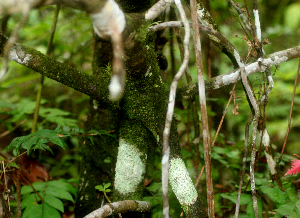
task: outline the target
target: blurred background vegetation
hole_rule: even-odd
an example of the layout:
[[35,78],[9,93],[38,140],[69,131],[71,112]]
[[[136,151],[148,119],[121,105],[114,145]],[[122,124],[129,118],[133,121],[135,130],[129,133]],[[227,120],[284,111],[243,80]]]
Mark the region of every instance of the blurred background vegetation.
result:
[[[222,128],[212,152],[213,175],[215,192],[215,203],[217,217],[232,217],[235,206],[235,198],[238,187],[244,147],[243,143],[245,127],[250,115],[249,107],[242,86],[238,84],[236,90],[236,97],[230,105]],[[13,138],[29,134],[32,123],[38,85],[40,75],[20,65],[10,62],[9,72],[0,82],[0,149],[7,147]],[[59,16],[52,49],[51,57],[63,63],[73,66],[86,73],[91,73],[93,34],[92,24],[85,13],[62,6]],[[45,78],[41,106],[38,129],[55,129],[58,125],[83,128],[87,115],[89,97],[49,79]],[[284,0],[280,1],[264,0],[258,0],[263,39],[268,39],[270,44],[263,47],[267,55],[282,50],[299,45],[300,25],[300,5],[299,1]],[[286,133],[295,77],[297,72],[298,60],[293,60],[271,68],[275,85],[269,96],[265,112],[266,126],[269,132],[275,156],[279,157]],[[51,179],[78,179],[78,166],[80,159],[78,148],[78,137],[64,137],[69,149],[53,148],[54,156],[49,152],[35,152],[32,156],[45,165]],[[238,50],[246,57],[248,50],[247,42],[243,39],[244,33],[236,17],[236,13],[226,0],[208,0],[203,2],[208,6],[210,11],[221,31]],[[26,25],[19,33],[18,43],[34,48],[45,54],[52,22],[54,7],[46,7],[31,12],[30,17]],[[175,115],[178,121],[178,131],[180,135],[183,156],[191,176],[195,183],[194,154],[193,141],[196,137],[191,122],[192,112],[187,102],[183,102],[175,110]],[[258,159],[256,172],[259,195],[264,217],[270,217],[275,215],[267,212],[289,203],[290,194],[283,196],[284,200],[272,199],[270,192],[263,187],[269,185],[270,178],[265,157],[262,150]],[[300,89],[296,93],[290,131],[284,156],[279,169],[282,177],[290,166],[291,155],[300,153],[299,137],[300,123]],[[207,79],[210,71],[212,77],[234,70],[230,60],[203,37],[204,63]],[[232,86],[208,93],[208,99],[211,134],[214,137],[224,109],[227,103]],[[173,43],[168,42],[162,51],[169,61],[168,68],[162,73],[167,88],[172,80],[172,72],[179,69],[181,61],[179,50],[174,32],[167,31],[167,39]],[[158,156],[154,166],[158,173],[148,180],[145,200],[150,200],[154,207],[152,217],[161,217],[162,206],[160,175],[160,159]],[[252,217],[248,204],[251,200],[250,189],[246,178],[244,183],[245,189],[244,203],[241,208],[241,217]],[[20,14],[15,14],[8,19],[5,35],[9,36],[11,32],[20,21]],[[250,77],[256,93],[260,92],[264,84],[263,78],[259,72]],[[181,210],[174,194],[170,190],[171,212],[175,218],[180,216]],[[191,48],[192,55],[189,68],[194,82],[198,81],[193,53]],[[291,183],[299,176],[291,176],[281,178],[285,188],[292,188]],[[205,197],[205,175],[202,175],[198,189]],[[245,1],[252,17],[252,2],[239,0],[241,7],[245,8]],[[199,172],[204,164],[201,140],[199,147],[201,155]],[[231,112],[235,103],[239,106],[237,117]],[[184,77],[180,82],[180,87],[188,84]],[[171,63],[174,60],[174,70]],[[72,205],[67,209],[72,211]],[[3,134],[9,130],[10,134]],[[174,59],[170,58],[173,52]],[[248,64],[252,61],[250,57]]]

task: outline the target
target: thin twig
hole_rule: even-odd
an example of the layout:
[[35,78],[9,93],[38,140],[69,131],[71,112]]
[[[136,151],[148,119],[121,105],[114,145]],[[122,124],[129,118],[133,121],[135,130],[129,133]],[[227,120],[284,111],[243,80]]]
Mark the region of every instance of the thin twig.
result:
[[179,11],[181,18],[184,23],[185,28],[184,47],[184,59],[180,68],[174,78],[172,82],[170,90],[168,107],[167,112],[164,131],[163,134],[163,146],[162,169],[162,181],[163,203],[163,214],[164,218],[169,218],[169,211],[168,192],[168,188],[169,166],[169,158],[170,152],[169,141],[170,131],[174,110],[176,91],[179,79],[180,79],[184,72],[187,67],[189,59],[189,45],[190,31],[189,24],[187,19],[182,5],[180,0],[175,0],[175,3]]
[[[39,85],[37,94],[36,105],[34,113],[33,122],[31,132],[32,133],[36,132],[37,125],[39,113],[41,97],[42,93],[44,79],[44,75],[40,75]],[[46,54],[49,58],[51,53],[53,42],[55,32],[57,23],[59,11],[60,9],[60,5],[56,5],[54,13],[54,16],[50,33],[49,39],[48,41]]]
[[5,172],[5,171],[7,168],[10,163],[14,161],[21,156],[27,153],[28,152],[24,152],[20,154],[9,161],[8,162],[5,167],[4,169],[5,169],[4,171],[3,169],[0,175],[0,180],[2,177],[2,176]]
[[211,144],[209,131],[208,124],[208,119],[206,105],[205,87],[204,78],[202,59],[201,44],[200,38],[198,21],[197,12],[197,5],[196,0],[190,0],[191,9],[191,13],[193,29],[193,36],[195,52],[198,79],[199,99],[201,111],[201,119],[203,139],[204,157],[205,162],[206,180],[207,191],[208,213],[208,217],[214,217],[214,204],[213,183],[212,179],[211,158],[210,154],[211,152]]
[[3,195],[3,199],[8,202],[4,202],[6,203],[5,206],[8,206],[8,211],[10,211],[10,199],[8,195],[9,195],[7,181],[5,173],[6,175],[6,168],[4,164],[4,159],[2,162],[2,170],[4,177],[3,175],[4,179],[4,189],[2,195]]
[[22,171],[18,170],[14,172],[16,172],[16,177],[17,178],[13,179],[16,190],[17,198],[17,218],[21,218],[22,211],[21,210],[21,186],[20,182],[21,178],[21,172]]
[[248,148],[249,130],[250,125],[252,122],[254,117],[253,114],[252,114],[245,127],[245,132],[244,149],[244,154],[242,168],[241,177],[238,192],[237,196],[236,205],[235,218],[238,218],[240,204],[240,200],[243,183],[243,178],[245,173],[246,167],[247,158],[248,152]]
[[230,92],[231,94],[226,106],[223,112],[223,114],[219,125],[213,141],[212,143],[212,147],[213,147],[216,141],[216,139],[222,126],[223,121],[225,117],[227,110],[232,99],[234,95],[235,88],[238,80],[237,80],[234,85],[231,92]]
[[247,23],[246,18],[245,20],[245,16],[237,5],[231,0],[227,0],[236,10],[238,12],[239,16],[244,24],[244,25],[249,32],[251,33],[251,29]]
[[299,75],[300,63],[300,58],[299,61],[298,68],[295,80],[293,93],[291,105],[290,109],[289,118],[288,124],[287,131],[284,142],[281,153],[280,157],[277,163],[278,165],[281,162],[282,158],[285,148],[287,141],[287,140],[289,133],[291,122],[293,108],[295,95],[296,91],[297,84]]
[[250,176],[251,188],[253,203],[253,208],[255,216],[255,218],[259,218],[258,204],[257,199],[255,187],[255,163],[256,163],[255,159],[257,150],[256,145],[256,138],[258,122],[259,117],[259,113],[255,113],[253,122],[252,133],[252,138],[251,149],[252,147],[250,166]]
[[204,170],[205,166],[202,166],[201,172],[200,173],[196,181],[195,186],[196,188],[198,186],[199,182]]
[[254,95],[253,91],[250,86],[246,73],[245,69],[245,65],[240,55],[236,49],[234,52],[238,64],[240,68],[242,83],[244,88],[247,95],[247,99],[248,101],[254,117],[253,119],[252,136],[252,141],[251,145],[252,149],[251,155],[250,170],[250,178],[252,195],[255,218],[259,218],[258,210],[258,206],[255,188],[255,178],[254,171],[255,167],[256,145],[256,138],[258,122],[260,114],[258,104]]
[[20,126],[24,124],[26,121],[27,123],[27,119],[25,119],[12,128],[12,130],[8,130],[0,134],[0,138],[5,137],[7,135],[12,132]]
[[245,89],[250,103],[250,107],[252,107],[254,111],[252,112],[254,113],[252,132],[252,141],[251,146],[252,150],[251,154],[250,171],[250,177],[252,196],[253,202],[253,206],[255,217],[255,218],[259,218],[258,210],[258,206],[255,187],[255,173],[254,175],[255,166],[256,146],[256,138],[258,122],[260,114],[258,104],[256,100],[252,90],[249,85],[245,70],[245,67],[243,63],[238,61],[240,65],[242,82]]
[[[194,151],[195,149],[193,160],[192,160],[194,168],[194,174],[195,178],[197,178],[199,173],[199,163],[200,157],[199,144],[199,140],[195,140],[197,137],[198,139],[200,135],[200,131],[199,116],[197,111],[196,100],[194,98],[190,103],[190,104],[192,108],[193,119],[193,123],[195,135],[195,137],[193,141],[194,147]],[[176,37],[178,44],[179,49],[182,60],[184,59],[184,52],[183,43],[179,33],[178,28],[176,32]],[[186,68],[185,72],[186,78],[188,85],[193,85],[192,78],[190,72],[188,68]]]

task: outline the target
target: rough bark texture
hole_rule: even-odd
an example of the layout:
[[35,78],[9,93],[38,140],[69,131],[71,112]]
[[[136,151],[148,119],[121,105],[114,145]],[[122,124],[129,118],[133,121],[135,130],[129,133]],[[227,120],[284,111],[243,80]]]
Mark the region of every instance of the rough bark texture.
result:
[[[76,217],[82,217],[101,206],[104,202],[107,203],[107,202],[102,193],[96,191],[95,186],[113,182],[118,142],[117,140],[118,136],[118,125],[119,121],[118,116],[118,111],[110,105],[106,104],[106,101],[99,101],[91,98],[90,103],[89,115],[88,120],[85,126],[86,130],[105,130],[111,132],[115,137],[104,135],[97,137],[93,137],[93,144],[89,139],[85,139],[81,144],[81,150],[82,160],[80,170],[80,180],[75,210]],[[108,80],[109,78],[106,67],[111,59],[111,46],[110,42],[104,41],[97,39],[95,42],[94,50],[93,73],[99,80]]]

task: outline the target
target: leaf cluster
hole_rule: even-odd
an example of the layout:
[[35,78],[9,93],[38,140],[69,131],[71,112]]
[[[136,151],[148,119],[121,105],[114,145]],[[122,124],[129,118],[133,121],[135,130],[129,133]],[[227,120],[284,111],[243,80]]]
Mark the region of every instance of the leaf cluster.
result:
[[37,182],[32,184],[32,186],[23,186],[21,190],[22,200],[22,209],[24,209],[22,218],[61,218],[60,212],[64,213],[64,205],[63,201],[69,201],[74,202],[74,198],[76,198],[77,193],[77,189],[75,188],[65,180],[54,180],[56,181],[42,182]]
[[8,147],[5,148],[8,150],[13,150],[13,154],[16,156],[20,154],[20,149],[24,149],[27,150],[27,154],[29,155],[30,150],[37,150],[35,149],[47,150],[53,153],[51,148],[49,147],[48,143],[51,142],[65,149],[67,148],[67,145],[60,137],[55,130],[43,129],[33,133],[32,133],[26,136],[23,136],[14,138]]

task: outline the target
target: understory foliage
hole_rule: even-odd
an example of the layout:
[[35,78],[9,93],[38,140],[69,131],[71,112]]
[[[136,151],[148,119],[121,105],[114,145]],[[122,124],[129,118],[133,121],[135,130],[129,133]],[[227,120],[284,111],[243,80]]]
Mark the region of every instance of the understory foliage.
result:
[[[183,61],[183,40],[185,33],[183,27],[175,26],[152,32],[151,28],[168,21],[181,20],[178,10],[173,4],[151,23],[144,21],[145,12],[157,1],[129,1],[117,1],[126,16],[126,22],[133,26],[125,30],[124,49],[124,65],[127,75],[123,96],[119,102],[111,102],[108,96],[108,85],[113,72],[113,46],[109,40],[97,37],[93,32],[93,26],[86,12],[62,5],[59,12],[55,35],[51,48],[47,48],[55,6],[48,6],[31,10],[26,24],[19,30],[17,43],[40,52],[38,56],[49,52],[48,57],[73,70],[93,78],[100,87],[79,87],[83,81],[73,81],[72,73],[67,83],[77,90],[64,86],[58,77],[44,78],[36,131],[32,132],[40,74],[10,60],[8,71],[0,81],[0,153],[1,205],[0,217],[28,217],[33,218],[82,217],[109,202],[128,200],[151,202],[151,210],[146,212],[122,213],[122,217],[164,217],[164,200],[162,182],[163,133],[171,84]],[[239,207],[238,217],[284,217],[295,218],[300,217],[299,180],[300,162],[299,132],[300,128],[300,98],[296,76],[299,71],[298,59],[289,59],[286,63],[276,64],[263,72],[258,71],[248,76],[255,101],[259,102],[271,86],[267,76],[272,76],[274,83],[271,91],[259,105],[260,119],[247,124],[255,114],[249,97],[240,80],[218,88],[210,88],[211,79],[241,67],[233,60],[235,55],[226,53],[226,45],[216,45],[212,35],[202,29],[200,33],[201,39],[204,77],[206,81],[206,99],[210,145],[215,141],[210,151],[214,204],[214,213],[209,217],[233,217]],[[262,50],[260,50],[255,32],[255,19],[253,13],[253,1],[239,1],[234,3],[241,11],[251,31],[248,31],[230,1],[219,0],[201,1],[209,12],[219,31],[238,51],[245,65],[256,62],[260,58],[266,58],[272,53],[299,45],[300,5],[299,1],[257,1],[262,35]],[[177,147],[171,151],[170,159],[182,158],[197,192],[202,211],[212,206],[207,204],[207,183],[203,127],[200,121],[203,116],[200,107],[198,92],[193,85],[198,82],[194,44],[191,36],[188,69],[178,82],[178,86],[171,131],[176,131],[170,138],[170,144]],[[145,167],[143,177],[133,194],[123,194],[116,191],[115,179],[119,145],[135,144],[146,144],[138,152]],[[196,217],[193,213],[194,208],[184,204],[170,185],[167,193],[171,217],[180,217],[184,210],[186,217]],[[9,15],[1,14],[1,35],[10,37],[23,18],[21,12]],[[188,20],[192,22],[189,1],[182,1]],[[4,39],[0,38],[0,52],[3,57]],[[257,121],[257,134],[251,134]],[[140,60],[147,61],[147,66],[141,65]],[[262,133],[266,128],[269,139]],[[4,57],[0,67],[5,69]],[[250,149],[244,158],[245,148]],[[95,99],[95,96],[105,96],[101,99]],[[245,136],[248,127],[249,135]],[[129,180],[123,183],[131,184]]]

